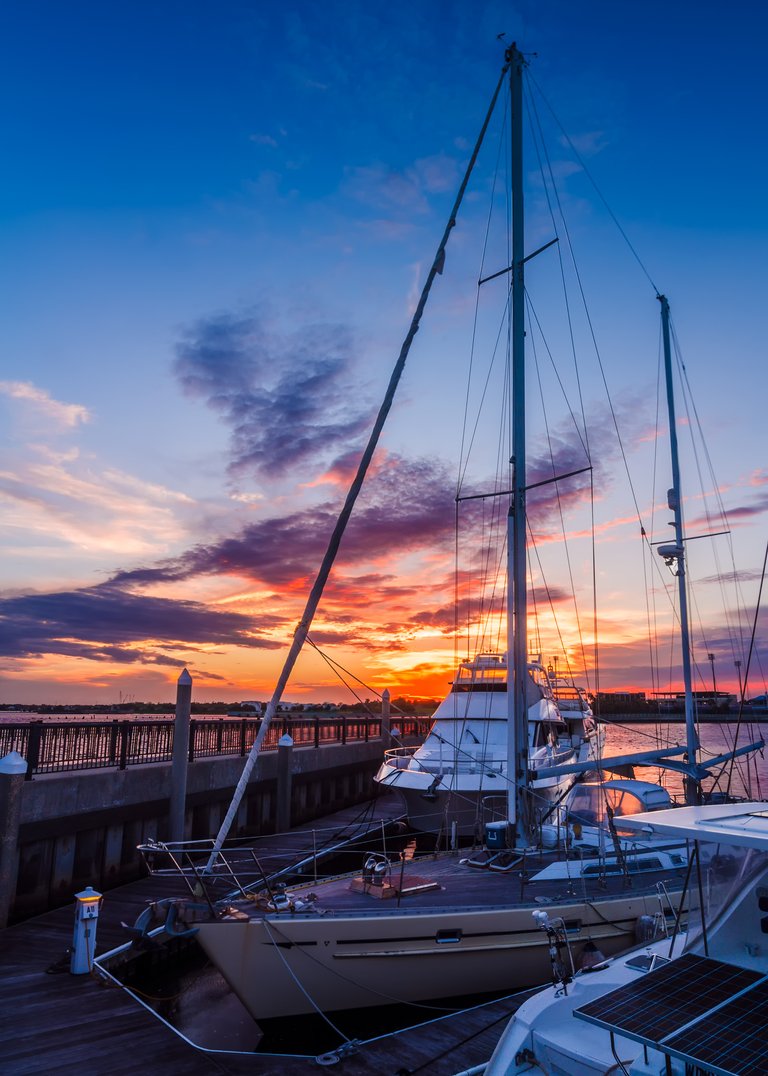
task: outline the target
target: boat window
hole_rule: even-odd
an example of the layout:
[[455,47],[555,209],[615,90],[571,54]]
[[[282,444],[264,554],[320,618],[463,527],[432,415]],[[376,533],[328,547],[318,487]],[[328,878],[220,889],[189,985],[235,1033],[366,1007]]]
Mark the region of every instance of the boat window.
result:
[[543,669],[535,667],[528,670],[528,677],[526,683],[526,702],[529,707],[542,699],[546,697],[551,698],[552,694],[546,674]]
[[643,953],[626,961],[625,967],[646,972],[662,966],[670,962],[670,958],[664,956],[656,953]]
[[436,944],[444,944],[457,943],[461,942],[463,933],[461,929],[443,929],[437,931],[435,938]]
[[567,734],[567,727],[563,724],[552,722],[540,722],[537,726],[535,743],[534,746],[539,747],[550,745],[554,746],[558,739]]
[[[636,858],[629,856],[626,860],[627,870],[631,873],[644,871],[661,870],[663,865],[658,857],[650,857]],[[584,867],[582,872],[584,876],[611,875],[616,875],[624,872],[621,864],[616,862],[601,864],[591,864]]]
[[473,662],[462,663],[459,667],[455,681],[455,685],[464,685],[470,683],[485,683],[502,682],[506,683],[507,677],[506,665],[503,658],[493,655],[488,655],[483,657],[479,657]]
[[596,784],[592,785],[586,784],[579,787],[571,795],[569,807],[569,815],[577,820],[590,824],[606,821],[606,807],[611,808],[615,817],[637,814],[646,809],[642,799],[630,790]]
[[502,680],[495,681],[491,680],[485,680],[481,682],[472,681],[468,681],[464,683],[454,683],[452,690],[453,694],[479,693],[500,692],[506,692],[507,688],[506,677]]

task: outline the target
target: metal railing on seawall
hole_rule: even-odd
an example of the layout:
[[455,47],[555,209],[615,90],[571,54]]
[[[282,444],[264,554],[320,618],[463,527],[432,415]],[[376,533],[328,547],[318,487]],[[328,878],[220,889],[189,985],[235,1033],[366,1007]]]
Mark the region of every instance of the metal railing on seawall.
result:
[[[27,761],[27,780],[38,774],[102,768],[125,769],[129,766],[171,761],[173,752],[174,720],[115,720],[108,722],[65,722],[37,721],[0,725],[0,757],[17,750]],[[381,736],[381,718],[376,716],[350,714],[336,715],[287,715],[269,728],[262,749],[276,750],[280,737],[287,732],[297,747],[366,742]],[[189,760],[219,756],[246,756],[261,726],[261,719],[221,719],[190,720]],[[427,730],[430,718],[398,717],[398,724],[404,736],[417,735]]]

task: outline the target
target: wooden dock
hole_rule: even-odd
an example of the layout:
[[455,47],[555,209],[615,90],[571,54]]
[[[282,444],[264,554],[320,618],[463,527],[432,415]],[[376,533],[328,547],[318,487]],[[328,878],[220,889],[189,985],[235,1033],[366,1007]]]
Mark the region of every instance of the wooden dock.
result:
[[[72,906],[58,909],[4,930],[0,963],[0,1005],[5,1018],[0,1023],[0,1069],[9,1076],[34,1074],[135,1076],[136,1072],[174,1076],[214,1073],[297,1076],[318,1069],[314,1058],[204,1052],[184,1040],[120,986],[106,984],[97,974],[72,976],[63,958],[71,940],[74,918]],[[518,999],[496,1002],[361,1045],[355,1053],[342,1059],[333,1069],[351,1076],[391,1076],[422,1073],[426,1076],[448,1076],[486,1061]],[[107,892],[98,925],[97,953],[103,953],[127,941],[120,922],[133,923],[148,901],[181,891],[181,883],[176,879],[148,878]],[[348,809],[323,821],[325,826],[341,827],[352,821],[360,809]],[[291,843],[295,848],[305,842],[311,824],[291,833]],[[377,817],[391,817],[391,805],[381,804]],[[250,1020],[234,997],[228,1000],[240,1009],[243,1019]]]

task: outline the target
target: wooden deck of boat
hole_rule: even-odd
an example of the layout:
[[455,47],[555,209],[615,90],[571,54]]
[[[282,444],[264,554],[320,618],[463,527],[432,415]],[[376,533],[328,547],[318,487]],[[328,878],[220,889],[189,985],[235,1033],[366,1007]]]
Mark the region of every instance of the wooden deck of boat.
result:
[[[393,865],[390,877],[392,898],[382,900],[380,887],[351,885],[349,876],[341,876],[317,884],[309,881],[290,888],[298,897],[310,890],[316,898],[310,910],[295,913],[295,918],[312,917],[318,912],[331,911],[334,916],[363,917],[367,919],[445,911],[480,907],[485,910],[569,905],[582,900],[632,895],[636,897],[657,897],[659,880],[676,890],[680,888],[685,873],[684,865],[634,873],[629,888],[621,874],[581,879],[579,859],[572,859],[573,877],[533,879],[553,860],[545,854],[534,853],[526,857],[524,863],[505,872],[468,866],[466,849],[421,857],[407,862],[401,875],[397,863]],[[267,908],[250,902],[233,900],[233,917],[259,918],[273,914]],[[404,894],[398,901],[396,890],[402,886]]]
[[[15,1076],[56,1073],[83,1076],[93,1073],[132,1076],[138,1071],[174,1076],[214,1073],[297,1076],[317,1067],[314,1059],[203,1053],[183,1040],[121,988],[105,985],[93,975],[70,976],[66,960],[60,974],[53,971],[72,940],[73,911],[70,905],[8,928],[2,934],[2,957],[0,961],[0,1006],[5,1018],[0,1023],[0,1055],[3,1073]],[[342,1061],[336,1070],[355,1076],[389,1076],[401,1072],[446,1076],[488,1059],[515,1002],[498,1002],[403,1033],[386,1036]],[[178,879],[150,878],[111,891],[106,895],[98,925],[98,952],[104,952],[127,940],[119,922],[133,923],[147,901],[181,891]],[[357,812],[348,810],[326,819],[324,825],[340,827],[353,820]],[[391,805],[378,805],[378,817],[391,817]],[[302,846],[300,831],[291,835],[291,844]]]

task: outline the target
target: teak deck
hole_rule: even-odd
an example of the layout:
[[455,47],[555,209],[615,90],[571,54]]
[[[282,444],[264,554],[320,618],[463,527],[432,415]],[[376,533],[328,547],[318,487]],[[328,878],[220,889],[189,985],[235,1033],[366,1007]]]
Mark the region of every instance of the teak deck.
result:
[[[119,987],[108,986],[90,975],[48,974],[47,970],[59,961],[72,941],[73,908],[66,906],[3,931],[0,982],[0,1052],[3,1073],[12,1076],[39,1074],[134,1076],[137,1072],[175,1076],[214,1073],[296,1076],[318,1070],[314,1060],[257,1055],[238,1057],[200,1052],[180,1038]],[[487,1060],[516,1003],[507,999],[400,1034],[387,1036],[340,1062],[334,1070],[352,1076],[390,1076],[398,1072],[446,1076]],[[180,890],[177,880],[151,878],[107,892],[99,920],[96,952],[104,952],[127,941],[119,922],[133,923],[148,901]],[[356,812],[348,809],[325,820],[325,825],[343,826]]]

